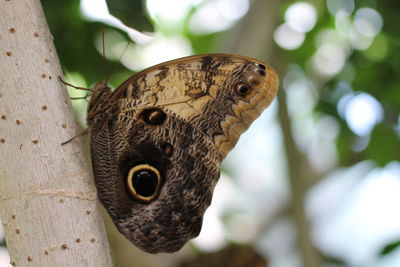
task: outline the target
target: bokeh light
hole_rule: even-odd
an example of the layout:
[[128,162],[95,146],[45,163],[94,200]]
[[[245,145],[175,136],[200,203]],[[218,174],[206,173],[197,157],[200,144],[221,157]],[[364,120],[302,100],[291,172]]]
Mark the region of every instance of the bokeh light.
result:
[[215,1],[207,1],[204,5],[200,6],[192,16],[189,23],[190,28],[192,32],[200,35],[203,34],[208,34],[216,32],[225,30],[233,26],[232,25],[246,14],[249,8],[249,0],[217,0]]
[[305,34],[297,31],[292,28],[287,24],[283,24],[279,26],[275,29],[274,35],[274,39],[277,44],[282,48],[288,50],[294,50],[300,47],[303,43],[305,39]]
[[285,23],[284,23],[277,27],[274,33],[274,39],[277,44],[282,48],[288,50],[294,50],[300,47],[303,43],[305,39],[305,33],[313,29],[316,23],[317,19],[317,13],[314,7],[306,2],[301,2],[290,5],[287,9],[285,13]]
[[346,58],[346,53],[342,46],[337,45],[333,43],[327,43],[320,46],[315,54],[312,58],[312,62],[314,71],[320,75],[325,76],[333,76],[337,74],[341,71],[344,66]]
[[317,19],[317,13],[315,9],[311,4],[303,2],[299,2],[289,6],[285,13],[285,22],[289,25],[295,30],[299,32],[307,32],[313,29],[316,23]]
[[354,21],[355,26],[358,31],[362,34],[368,37],[375,37],[381,30],[383,25],[383,21],[381,16],[376,10],[369,8],[361,8],[356,11]]
[[370,133],[374,126],[378,123],[383,120],[383,111],[382,107],[378,101],[374,97],[369,94],[365,93],[360,93],[358,94],[351,94],[343,96],[338,103],[338,110],[340,114],[344,117],[350,129],[355,133],[360,136],[364,136]]

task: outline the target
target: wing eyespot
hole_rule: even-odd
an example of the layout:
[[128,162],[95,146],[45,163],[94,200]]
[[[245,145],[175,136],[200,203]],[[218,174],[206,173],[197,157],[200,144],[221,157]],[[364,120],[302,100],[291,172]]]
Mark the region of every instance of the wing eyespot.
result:
[[173,152],[173,150],[174,150],[172,145],[168,143],[165,143],[161,144],[161,149],[164,153],[165,155],[169,157],[172,156]]
[[153,108],[149,109],[144,109],[141,115],[144,121],[149,124],[154,125],[160,125],[165,121],[166,117],[166,115],[161,109],[157,108]]
[[237,83],[235,90],[237,94],[241,96],[245,96],[249,94],[251,89],[249,86],[243,83],[239,83],[238,85]]
[[262,64],[256,64],[260,69],[265,70],[266,68],[266,66]]
[[130,196],[142,203],[149,203],[157,198],[160,191],[162,180],[159,170],[147,164],[140,164],[131,168],[129,171],[126,179],[128,192]]

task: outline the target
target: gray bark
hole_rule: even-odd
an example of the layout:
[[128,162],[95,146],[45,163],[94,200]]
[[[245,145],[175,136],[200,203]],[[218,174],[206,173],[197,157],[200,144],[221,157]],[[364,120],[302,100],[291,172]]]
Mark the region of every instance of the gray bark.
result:
[[5,230],[7,245],[12,265],[23,266],[112,266],[104,224],[100,213],[94,184],[91,175],[86,150],[80,138],[64,146],[60,144],[79,132],[65,88],[57,79],[62,73],[45,17],[39,0],[1,0],[0,5],[0,193],[0,218]]

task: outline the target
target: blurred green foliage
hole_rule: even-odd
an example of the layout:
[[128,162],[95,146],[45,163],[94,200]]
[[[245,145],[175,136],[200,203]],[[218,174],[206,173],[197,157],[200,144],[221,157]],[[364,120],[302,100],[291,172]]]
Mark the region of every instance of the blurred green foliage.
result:
[[[361,161],[369,159],[373,160],[381,167],[394,160],[400,160],[400,130],[399,126],[400,98],[400,84],[398,80],[400,69],[400,32],[396,26],[400,18],[397,1],[380,1],[358,0],[355,4],[355,10],[364,7],[368,7],[378,10],[384,19],[383,29],[367,50],[354,50],[348,59],[343,70],[320,88],[320,97],[315,109],[316,113],[332,116],[338,121],[341,129],[337,142],[337,148],[340,165],[349,166]],[[384,111],[383,122],[376,125],[370,136],[368,146],[361,151],[354,151],[354,144],[364,137],[357,136],[349,128],[344,118],[339,115],[338,104],[341,96],[348,92],[339,89],[342,83],[348,83],[354,93],[363,91],[368,93],[378,100]],[[328,12],[326,6],[322,5],[325,1],[318,1],[316,5],[319,11],[317,24],[312,31],[308,33],[304,44],[298,49],[291,51],[284,51],[291,63],[296,63],[306,70],[306,65],[318,48],[316,40],[323,30],[335,30],[335,17]],[[383,50],[387,52],[382,56],[371,59],[371,54],[380,52]],[[349,74],[349,70],[346,66],[350,67],[354,72],[354,78],[350,79],[346,78]]]

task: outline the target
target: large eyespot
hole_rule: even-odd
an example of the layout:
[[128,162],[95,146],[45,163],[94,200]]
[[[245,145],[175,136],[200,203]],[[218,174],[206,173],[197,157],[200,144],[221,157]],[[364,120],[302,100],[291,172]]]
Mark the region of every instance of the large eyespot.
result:
[[152,109],[147,109],[143,111],[141,115],[146,123],[154,125],[160,125],[165,121],[166,117],[166,115],[161,109],[157,108],[150,108]]
[[238,84],[237,84],[235,89],[236,93],[240,95],[241,96],[246,96],[250,91],[250,87],[245,84],[241,83],[240,83]]
[[154,200],[158,196],[161,186],[161,175],[159,171],[155,168],[147,164],[141,164],[135,166],[131,168],[127,176],[127,184],[128,190],[132,197],[136,199],[141,202],[148,203]]

